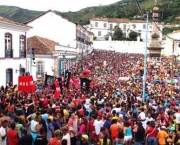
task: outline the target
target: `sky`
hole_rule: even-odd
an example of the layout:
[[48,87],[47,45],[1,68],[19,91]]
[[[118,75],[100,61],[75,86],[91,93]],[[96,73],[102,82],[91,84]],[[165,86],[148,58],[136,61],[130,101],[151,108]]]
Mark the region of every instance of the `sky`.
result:
[[77,11],[83,8],[89,7],[92,6],[106,5],[114,3],[119,1],[121,0],[0,0],[0,5],[15,6],[16,6],[27,9],[32,10],[42,11],[46,11],[50,9],[53,10],[61,11],[62,12],[73,11]]

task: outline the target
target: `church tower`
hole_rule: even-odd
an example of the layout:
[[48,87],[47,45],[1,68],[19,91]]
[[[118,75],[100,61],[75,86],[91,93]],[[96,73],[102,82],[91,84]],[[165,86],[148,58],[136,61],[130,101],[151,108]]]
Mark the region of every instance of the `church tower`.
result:
[[159,41],[159,30],[157,24],[158,26],[158,21],[160,9],[159,9],[157,0],[155,0],[155,5],[152,12],[153,12],[153,31],[151,36],[152,38],[150,44],[148,48],[149,52],[148,54],[149,58],[159,58],[161,55],[161,50],[163,49]]

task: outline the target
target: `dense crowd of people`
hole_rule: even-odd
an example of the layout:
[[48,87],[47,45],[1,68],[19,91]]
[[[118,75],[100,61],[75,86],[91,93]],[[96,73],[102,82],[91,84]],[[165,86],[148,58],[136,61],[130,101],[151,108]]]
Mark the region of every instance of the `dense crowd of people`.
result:
[[82,77],[83,70],[88,69],[90,73],[87,78],[91,80],[89,91],[83,90],[72,81],[70,81],[68,89],[63,86],[63,91],[59,97],[54,97],[54,91],[51,87],[46,87],[35,93],[28,93],[18,92],[17,86],[11,86],[1,87],[0,92],[0,145],[89,145],[94,144],[103,145],[129,145],[133,144],[138,145],[180,145],[180,123],[179,88],[178,84],[179,68],[178,59],[173,56],[169,57],[165,56],[161,56],[159,60],[150,58],[147,62],[147,73],[144,97],[142,90],[143,90],[144,58],[142,54],[138,54],[120,53],[112,51],[99,50],[95,50],[70,68],[71,73],[75,79]]

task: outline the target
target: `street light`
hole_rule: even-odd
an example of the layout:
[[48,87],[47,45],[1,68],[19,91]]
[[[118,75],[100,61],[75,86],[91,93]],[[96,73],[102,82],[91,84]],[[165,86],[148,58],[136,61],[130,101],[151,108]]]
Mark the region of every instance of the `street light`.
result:
[[16,69],[16,73],[21,71],[22,65],[20,63],[19,67],[19,71],[18,69]]

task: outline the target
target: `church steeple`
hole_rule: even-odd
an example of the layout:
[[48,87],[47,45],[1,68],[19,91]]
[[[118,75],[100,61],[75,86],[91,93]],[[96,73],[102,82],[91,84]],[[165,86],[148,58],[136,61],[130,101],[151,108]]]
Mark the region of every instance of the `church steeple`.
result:
[[161,49],[164,49],[161,46],[160,42],[159,41],[159,30],[157,24],[158,26],[159,14],[160,10],[158,6],[158,0],[155,0],[155,4],[152,11],[153,13],[152,17],[153,19],[153,29],[151,37],[151,39],[152,37],[151,42],[148,48],[149,52],[149,57],[160,57],[161,53]]

